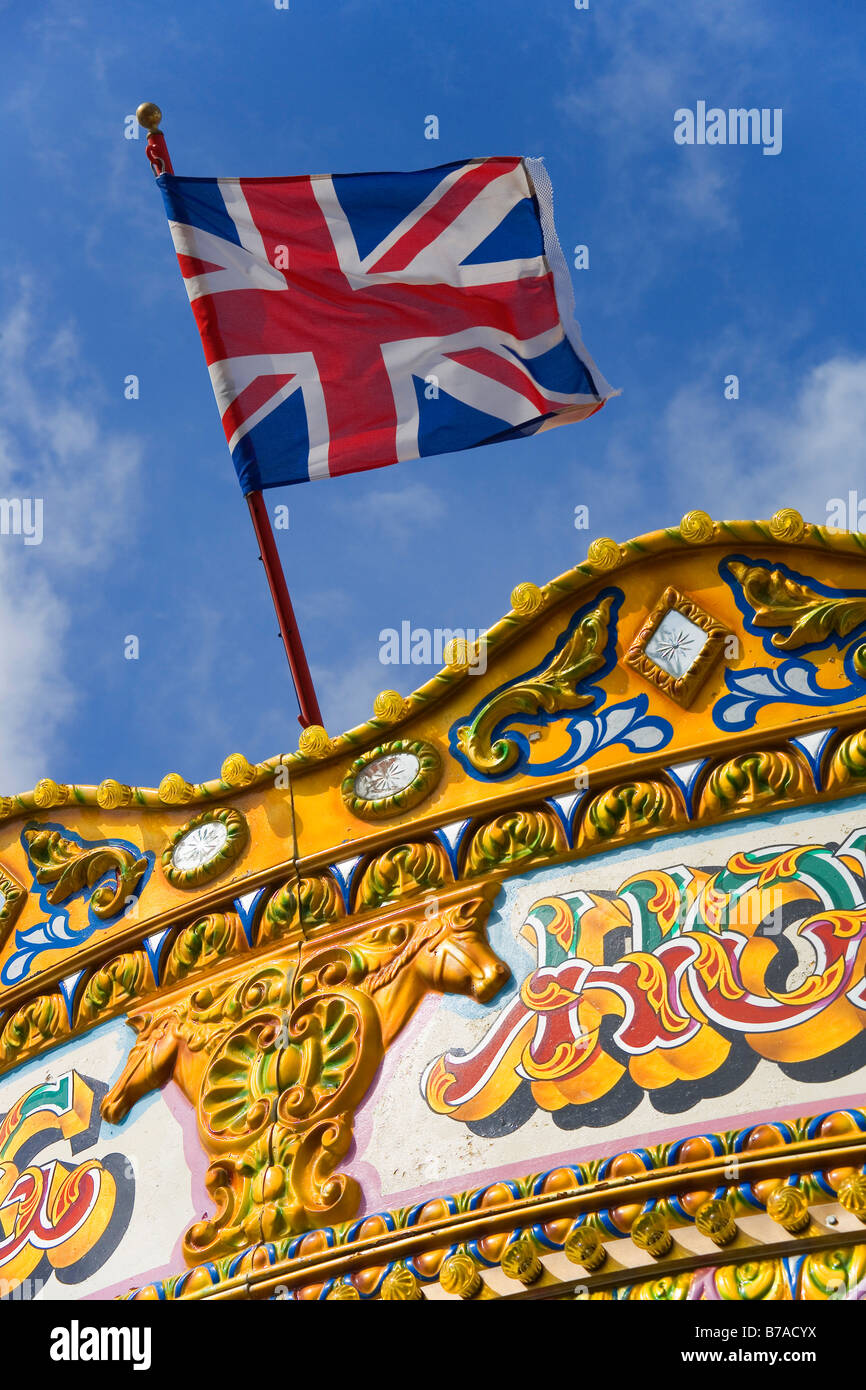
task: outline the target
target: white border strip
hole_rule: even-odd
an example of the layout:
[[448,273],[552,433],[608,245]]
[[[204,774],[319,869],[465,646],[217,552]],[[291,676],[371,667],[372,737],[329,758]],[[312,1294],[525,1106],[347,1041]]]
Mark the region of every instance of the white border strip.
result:
[[523,157],[523,163],[531,189],[538,201],[544,249],[553,277],[555,297],[566,337],[589,373],[600,400],[604,401],[622,393],[610,386],[599,370],[584,344],[579,323],[576,317],[573,287],[565,258],[556,233],[553,212],[553,189],[543,158]]

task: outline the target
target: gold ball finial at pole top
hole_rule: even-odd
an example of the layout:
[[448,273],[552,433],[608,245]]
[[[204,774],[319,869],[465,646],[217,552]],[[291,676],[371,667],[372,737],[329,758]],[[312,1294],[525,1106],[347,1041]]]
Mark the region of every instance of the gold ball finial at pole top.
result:
[[139,105],[136,112],[136,117],[140,126],[153,133],[158,129],[162,120],[162,111],[154,102],[146,102]]

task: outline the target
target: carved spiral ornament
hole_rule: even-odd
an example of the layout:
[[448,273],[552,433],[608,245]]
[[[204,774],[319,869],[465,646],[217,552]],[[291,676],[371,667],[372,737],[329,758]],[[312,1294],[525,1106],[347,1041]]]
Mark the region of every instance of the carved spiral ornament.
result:
[[715,531],[715,526],[710,516],[704,511],[695,509],[683,516],[679,528],[680,534],[684,540],[691,544],[699,544],[711,540]]

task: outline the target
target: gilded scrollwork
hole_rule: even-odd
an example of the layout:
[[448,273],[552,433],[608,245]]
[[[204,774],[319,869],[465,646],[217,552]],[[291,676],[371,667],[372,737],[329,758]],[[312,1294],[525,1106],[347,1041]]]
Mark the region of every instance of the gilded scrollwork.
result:
[[138,1000],[155,988],[152,973],[145,951],[126,952],[94,972],[87,981],[75,1014],[76,1026],[88,1024]]
[[5,1023],[0,1034],[0,1060],[4,1063],[18,1063],[39,1050],[46,1044],[54,1043],[69,1032],[65,1003],[59,993],[39,996],[29,1001],[12,1014]]
[[63,903],[86,887],[97,885],[110,872],[114,880],[96,887],[90,899],[90,907],[97,919],[108,920],[122,912],[147,870],[147,857],[137,857],[131,850],[109,841],[95,846],[87,847],[66,838],[57,830],[47,828],[24,831],[28,855],[35,868],[36,883],[53,885],[46,895],[47,902],[53,906]]
[[814,789],[814,782],[804,758],[792,748],[766,750],[741,754],[717,764],[705,777],[700,797],[698,814],[700,818],[751,812],[767,805],[778,804],[790,798],[799,799]]
[[257,945],[291,936],[309,926],[316,926],[337,921],[344,913],[342,897],[337,883],[330,874],[323,873],[296,877],[276,890],[268,900],[259,922],[256,939]]
[[516,809],[495,818],[477,829],[468,844],[464,860],[464,872],[467,876],[478,875],[522,862],[543,860],[565,852],[567,845],[561,822],[555,813],[546,809]]
[[438,842],[431,840],[396,845],[374,858],[362,874],[355,896],[354,907],[356,911],[363,911],[414,895],[437,890],[453,879],[447,853]]
[[781,569],[770,570],[764,566],[751,566],[739,561],[730,560],[727,566],[740,585],[744,598],[753,611],[755,627],[789,629],[789,633],[776,632],[771,639],[772,645],[782,651],[796,650],[808,644],[824,642],[833,635],[845,638],[866,620],[866,597],[847,595],[843,593],[829,594],[820,593],[784,574]]
[[593,703],[594,696],[578,687],[585,679],[604,665],[611,609],[613,599],[609,595],[586,613],[545,668],[536,675],[520,678],[489,697],[471,723],[458,729],[457,746],[471,766],[485,775],[503,774],[518,761],[520,749],[514,738],[496,734],[499,728],[509,716],[577,710]]
[[181,930],[172,943],[162,973],[161,983],[165,985],[176,983],[195,971],[203,969],[227,957],[244,951],[247,945],[240,919],[236,913],[208,914]]
[[579,835],[580,844],[590,844],[628,838],[646,830],[671,829],[686,821],[686,812],[679,793],[665,781],[658,779],[626,783],[609,788],[591,800],[581,821]]
[[0,946],[6,940],[23,908],[27,896],[26,891],[10,871],[0,865]]

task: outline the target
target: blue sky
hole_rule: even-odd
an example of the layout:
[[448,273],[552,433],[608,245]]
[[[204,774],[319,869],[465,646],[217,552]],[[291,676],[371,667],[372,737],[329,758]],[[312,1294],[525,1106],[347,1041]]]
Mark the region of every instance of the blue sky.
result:
[[[694,506],[725,517],[766,516],[786,504],[823,523],[830,499],[860,488],[866,514],[866,342],[864,338],[864,19],[860,2],[809,6],[756,0],[594,0],[581,12],[568,0],[298,0],[282,11],[269,0],[127,0],[123,3],[0,3],[4,120],[0,282],[0,495],[44,498],[44,543],[0,535],[0,793],[24,790],[45,774],[61,781],[155,784],[169,769],[201,781],[236,749],[254,760],[297,746],[296,706],[245,507],[234,474],[143,140],[124,139],[125,119],[143,99],[159,102],[176,172],[191,175],[271,175],[417,168],[488,153],[546,156],[563,247],[589,246],[590,269],[571,272],[586,345],[620,395],[593,420],[535,438],[267,494],[291,509],[280,548],[330,733],[364,720],[380,688],[415,689],[432,669],[379,664],[379,631],[392,626],[486,628],[503,614],[518,580],[544,581],[582,559],[593,536],[627,537],[674,522]],[[674,111],[697,105],[783,109],[783,148],[675,145]],[[574,530],[575,506],[589,506],[590,530]],[[126,375],[140,377],[140,399],[124,399]],[[439,116],[440,140],[424,140],[427,115]],[[739,375],[740,399],[724,399],[727,374]],[[139,637],[139,660],[124,659],[124,638]]]

